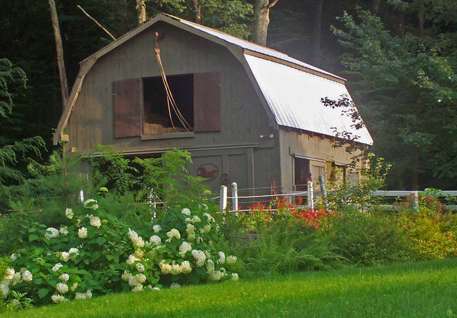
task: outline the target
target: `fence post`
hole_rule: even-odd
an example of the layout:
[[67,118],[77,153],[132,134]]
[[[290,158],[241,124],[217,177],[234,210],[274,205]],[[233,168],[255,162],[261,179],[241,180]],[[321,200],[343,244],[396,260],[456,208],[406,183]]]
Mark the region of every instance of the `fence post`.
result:
[[232,202],[232,210],[234,211],[238,211],[239,207],[238,200],[238,193],[237,184],[238,183],[234,182],[231,184]]
[[226,210],[227,206],[227,186],[223,185],[221,185],[220,192],[220,211],[223,212]]
[[323,199],[323,203],[324,203],[325,210],[328,210],[327,192],[327,191],[325,183],[325,179],[323,175],[320,175],[319,178],[320,188]]
[[414,191],[413,194],[413,208],[417,213],[419,210],[419,193],[418,191]]
[[82,203],[84,203],[85,199],[84,201],[84,191],[81,189],[79,193],[80,201]]
[[314,210],[314,194],[313,183],[312,181],[308,181],[307,184],[307,204],[309,209]]

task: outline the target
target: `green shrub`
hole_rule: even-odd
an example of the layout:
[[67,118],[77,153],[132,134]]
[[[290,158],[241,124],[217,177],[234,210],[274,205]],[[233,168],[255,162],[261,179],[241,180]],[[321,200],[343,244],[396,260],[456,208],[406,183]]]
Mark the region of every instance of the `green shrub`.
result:
[[307,225],[302,221],[294,217],[289,213],[264,218],[266,212],[260,212],[261,216],[255,213],[239,217],[231,216],[227,218],[226,232],[227,238],[235,252],[242,259],[243,269],[247,275],[259,275],[277,273],[288,273],[297,271],[316,270],[326,269],[337,264],[341,260],[330,248],[328,239],[317,230]]
[[351,212],[337,214],[330,219],[330,224],[327,230],[332,245],[336,250],[337,253],[345,257],[350,263],[367,265],[391,262],[405,260],[411,258],[411,252],[405,235],[397,225],[393,216],[385,215],[378,213]]
[[62,211],[66,221],[54,228],[40,223],[34,223],[27,229],[27,241],[23,248],[16,251],[15,256],[3,277],[3,285],[10,289],[6,299],[8,304],[20,304],[22,308],[29,304],[38,304],[57,303],[73,299],[84,299],[119,291],[140,291],[144,288],[154,289],[164,286],[231,279],[238,279],[238,275],[231,271],[236,265],[236,257],[228,255],[217,248],[222,237],[215,219],[209,212],[207,205],[201,204],[191,210],[187,208],[162,211],[161,215],[151,227],[137,232],[111,214],[101,201],[90,199],[81,206]]
[[453,256],[457,256],[457,217],[451,214],[435,213],[431,213],[431,209],[427,208],[420,211],[420,213],[402,213],[398,220],[399,225],[406,235],[410,244],[411,248],[415,253],[417,258],[422,259],[441,259]]

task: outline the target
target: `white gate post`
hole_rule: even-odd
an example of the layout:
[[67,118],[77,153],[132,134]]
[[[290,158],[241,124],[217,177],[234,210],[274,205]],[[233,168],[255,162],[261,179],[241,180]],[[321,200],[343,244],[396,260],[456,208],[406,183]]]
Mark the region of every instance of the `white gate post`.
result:
[[413,208],[417,213],[419,210],[419,193],[418,191],[414,191],[413,194]]
[[84,203],[85,199],[84,201],[84,191],[81,189],[79,194],[80,198],[80,202],[83,203]]
[[223,185],[221,185],[220,192],[220,211],[223,212],[226,210],[227,206],[227,186]]
[[312,181],[308,181],[307,184],[307,204],[309,209],[314,210],[314,194],[313,183]]
[[237,184],[238,183],[234,182],[231,184],[232,200],[232,210],[234,211],[238,211],[239,207],[238,200],[238,193]]

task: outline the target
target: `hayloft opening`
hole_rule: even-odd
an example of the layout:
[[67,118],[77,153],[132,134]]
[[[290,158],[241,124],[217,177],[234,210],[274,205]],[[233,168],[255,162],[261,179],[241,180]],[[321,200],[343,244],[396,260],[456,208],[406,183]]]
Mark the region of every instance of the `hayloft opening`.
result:
[[[187,132],[193,130],[194,122],[193,83],[193,74],[187,74],[185,75],[180,75],[166,76],[174,99],[179,110],[182,115],[181,120],[177,112],[167,101],[167,94],[161,77],[155,77],[143,78],[144,99],[143,122],[143,135],[153,135],[176,132]],[[186,125],[183,123],[182,116],[191,128],[186,129]]]

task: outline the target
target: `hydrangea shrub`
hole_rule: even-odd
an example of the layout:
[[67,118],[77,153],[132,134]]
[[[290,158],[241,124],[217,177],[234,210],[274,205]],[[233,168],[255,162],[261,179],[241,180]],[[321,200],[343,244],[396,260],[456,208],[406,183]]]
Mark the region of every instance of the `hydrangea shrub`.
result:
[[238,275],[232,271],[236,268],[237,258],[217,249],[221,236],[218,224],[205,205],[200,205],[192,211],[188,208],[171,208],[162,212],[161,218],[153,219],[148,231],[144,230],[140,233],[132,229],[111,214],[94,199],[89,199],[80,207],[62,211],[67,222],[50,227],[43,224],[35,223],[28,229],[28,240],[26,246],[11,255],[8,266],[0,277],[0,294],[7,303],[17,302],[19,306],[31,303],[35,305],[65,302],[71,300],[89,299],[94,295],[101,295],[113,292],[126,291],[138,292],[147,289],[158,290],[163,287],[175,287],[185,284],[232,279],[237,281]]

